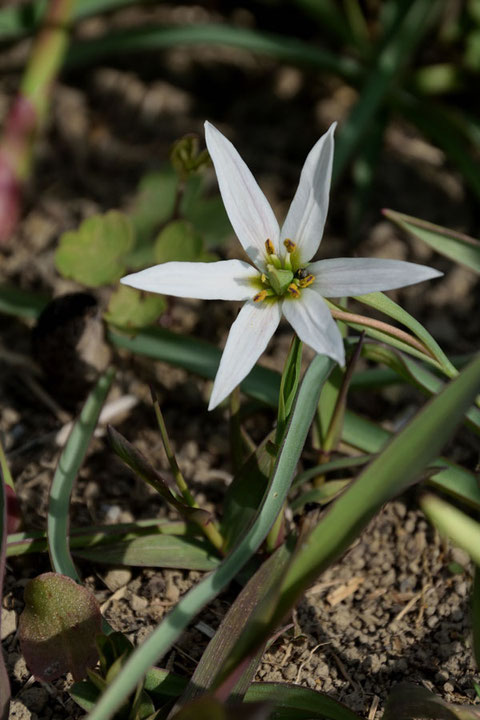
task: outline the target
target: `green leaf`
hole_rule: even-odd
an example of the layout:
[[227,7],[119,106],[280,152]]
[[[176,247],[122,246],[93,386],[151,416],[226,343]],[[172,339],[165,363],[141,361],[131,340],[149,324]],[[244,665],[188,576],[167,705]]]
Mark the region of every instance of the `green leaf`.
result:
[[439,3],[431,0],[416,0],[398,23],[388,40],[380,49],[359,95],[359,99],[353,107],[346,121],[339,131],[334,160],[333,178],[336,181],[345,168],[384,101],[399,73],[413,55],[415,48],[429,27],[432,14],[438,10]]
[[84,285],[91,287],[97,287],[115,282],[123,276],[126,270],[125,257],[132,247],[134,242],[133,229],[129,218],[119,211],[111,210],[105,214],[90,217],[83,221],[78,230],[65,232],[61,237],[59,247],[55,255],[55,263],[58,270],[64,277],[71,278]]
[[225,546],[227,550],[233,547],[242,536],[250,525],[257,511],[265,492],[273,465],[273,458],[266,448],[273,438],[270,433],[247,459],[235,476],[226,493],[223,504],[223,514],[221,528],[221,532],[225,540]]
[[[291,555],[292,548],[288,549],[286,545],[282,545],[264,562],[250,579],[235,600],[224,617],[220,626],[204,652],[187,687],[180,700],[180,705],[196,697],[200,694],[215,689],[214,680],[218,671],[240,637],[247,622],[255,616],[255,609],[260,598],[266,595],[274,595],[285,570]],[[256,672],[263,650],[263,646],[242,670],[241,676],[232,680],[229,695],[233,695],[236,701],[241,699],[251,683]]]
[[131,330],[136,329],[150,325],[156,321],[166,308],[167,304],[165,297],[161,295],[147,293],[143,293],[135,289],[125,285],[120,285],[116,291],[111,295],[107,311],[104,316],[107,321],[117,327]]
[[270,683],[256,683],[252,684],[246,694],[245,699],[246,703],[263,701],[273,704],[274,709],[270,720],[312,720],[316,719],[329,720],[361,720],[360,717],[341,703],[325,694],[307,688],[286,683]]
[[47,297],[36,293],[27,292],[7,285],[0,285],[0,312],[3,313],[29,319],[36,319],[49,301]]
[[175,220],[170,223],[161,231],[156,240],[154,246],[154,259],[156,263],[163,263],[173,261],[193,262],[204,259],[203,242],[202,236],[196,231],[192,224],[184,220]]
[[30,581],[25,588],[25,608],[20,617],[19,624],[19,634],[21,649],[29,668],[36,678],[49,683],[68,671],[72,672],[75,681],[85,677],[87,667],[95,665],[97,658],[97,650],[95,644],[95,635],[100,632],[101,620],[100,608],[92,593],[67,576],[51,573],[45,573]]
[[305,65],[333,72],[353,81],[358,79],[363,74],[359,63],[348,57],[343,57],[312,44],[308,44],[293,37],[288,37],[241,27],[210,23],[205,25],[196,24],[172,27],[146,27],[134,28],[102,36],[93,40],[73,43],[67,55],[65,66],[70,68],[84,65],[115,54],[148,51],[193,44],[230,46],[270,56],[287,63]]
[[408,683],[402,683],[391,692],[386,704],[382,720],[415,720],[420,717],[424,720],[476,720],[480,719],[480,713],[474,708],[450,704],[435,695],[425,688]]
[[427,517],[436,528],[442,536],[447,537],[456,545],[462,548],[469,554],[476,565],[480,565],[480,524],[468,515],[448,502],[430,493],[426,493],[420,497],[420,506]]
[[170,568],[207,571],[218,566],[220,560],[212,554],[210,545],[201,539],[179,537],[174,535],[165,535],[156,533],[135,538],[129,538],[116,542],[88,548],[79,548],[74,551],[75,556],[97,562],[107,564],[128,566]]
[[293,500],[290,504],[292,511],[295,512],[302,510],[307,503],[316,503],[323,506],[331,502],[348,486],[351,481],[349,480],[330,480],[318,488],[314,488],[302,494]]
[[375,292],[355,297],[358,302],[365,304],[387,315],[405,326],[424,344],[445,374],[451,378],[456,376],[458,372],[438,344],[424,326],[414,318],[396,303],[381,292]]
[[267,535],[283,505],[310,426],[316,410],[322,385],[333,365],[333,361],[323,356],[316,356],[307,370],[297,396],[284,442],[278,455],[274,472],[255,520],[240,542],[212,573],[186,594],[144,643],[132,655],[124,669],[102,696],[91,713],[89,720],[108,720],[152,665],[168,650],[195,615],[231,581],[256,551]]
[[451,230],[414,217],[409,216],[392,210],[383,210],[383,214],[391,221],[414,237],[421,240],[436,251],[458,263],[459,263],[480,274],[480,242],[462,233]]
[[77,581],[80,581],[70,554],[69,547],[68,516],[71,490],[86,453],[100,414],[101,408],[109,390],[114,377],[114,370],[109,370],[98,380],[97,384],[88,397],[78,420],[74,425],[64,449],[59,459],[50,490],[47,524],[47,530],[49,553],[52,565],[56,572],[66,575]]
[[232,228],[224,207],[222,199],[218,194],[212,197],[205,196],[205,176],[194,175],[187,183],[181,204],[181,213],[204,238],[207,247],[216,247],[232,235]]
[[196,507],[192,507],[183,503],[178,496],[173,494],[164,478],[128,440],[116,430],[112,426],[108,426],[107,430],[110,444],[116,455],[135,473],[156,490],[165,501],[171,505],[182,515],[186,518],[200,525],[205,525],[211,520],[211,515],[206,511]]
[[471,363],[402,430],[334,503],[307,537],[303,537],[294,560],[286,573],[275,612],[265,614],[261,630],[258,624],[249,626],[228,662],[224,662],[225,674],[230,671],[271,633],[309,585],[344,552],[383,504],[403,491],[418,478],[453,433],[466,410],[480,389],[480,356]]

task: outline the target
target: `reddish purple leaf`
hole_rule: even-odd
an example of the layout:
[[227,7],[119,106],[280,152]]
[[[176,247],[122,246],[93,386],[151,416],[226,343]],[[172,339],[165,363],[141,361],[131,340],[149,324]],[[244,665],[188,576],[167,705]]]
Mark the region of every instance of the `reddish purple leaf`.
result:
[[6,525],[8,534],[18,532],[20,528],[22,520],[20,505],[16,494],[12,487],[5,485],[6,505]]
[[[3,477],[0,470],[0,600],[3,595],[3,581],[5,569],[5,556],[6,550],[7,528],[6,495],[4,491],[5,485],[3,481]],[[10,686],[1,648],[0,649],[0,720],[8,720],[10,701]],[[1,612],[0,614],[0,632],[1,630]]]
[[98,655],[94,640],[101,627],[101,615],[99,605],[91,592],[66,576],[50,572],[39,576],[28,583],[25,589],[25,608],[19,620],[19,633],[21,649],[29,668],[36,678],[45,681],[52,681],[69,670],[76,681],[85,677],[87,668],[95,665]]

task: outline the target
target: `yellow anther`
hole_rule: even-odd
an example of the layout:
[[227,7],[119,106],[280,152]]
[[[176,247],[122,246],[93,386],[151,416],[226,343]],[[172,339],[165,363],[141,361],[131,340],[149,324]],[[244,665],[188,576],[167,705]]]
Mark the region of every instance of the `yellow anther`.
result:
[[290,255],[292,253],[296,250],[297,244],[290,239],[288,238],[284,240],[284,246],[286,247],[287,251]]
[[253,301],[256,302],[260,302],[264,300],[267,296],[267,292],[266,290],[262,290],[253,297]]
[[273,243],[269,237],[265,242],[265,245],[266,251],[268,255],[272,255],[275,254],[275,249]]
[[260,278],[263,285],[264,284],[269,284],[268,281],[268,279],[265,273],[262,273]]
[[307,276],[298,280],[298,283],[301,288],[305,288],[313,283],[315,278],[312,274],[308,274]]
[[299,289],[296,284],[292,282],[288,287],[288,292],[295,298],[296,298],[300,297],[300,293]]

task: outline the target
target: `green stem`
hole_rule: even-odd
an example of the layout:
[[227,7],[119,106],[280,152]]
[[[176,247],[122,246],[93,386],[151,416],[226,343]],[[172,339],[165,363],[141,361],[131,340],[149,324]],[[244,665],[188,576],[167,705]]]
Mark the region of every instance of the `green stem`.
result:
[[1,440],[0,441],[0,468],[3,478],[5,485],[8,485],[13,490],[15,490],[14,484],[7,461]]
[[[152,396],[155,413],[159,428],[162,441],[170,468],[177,486],[185,502],[191,507],[196,508],[200,507],[189,490],[187,484],[178,464],[169,439],[165,423],[156,394],[152,391]],[[200,525],[203,532],[208,539],[217,550],[223,554],[223,550],[225,541],[214,521],[210,521],[205,525]]]

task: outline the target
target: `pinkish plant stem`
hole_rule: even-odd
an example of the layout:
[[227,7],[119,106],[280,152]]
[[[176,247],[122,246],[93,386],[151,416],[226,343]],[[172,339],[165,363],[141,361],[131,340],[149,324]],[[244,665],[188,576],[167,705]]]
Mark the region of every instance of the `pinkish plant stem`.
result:
[[50,0],[42,27],[33,45],[29,60],[17,95],[8,114],[0,144],[0,246],[5,244],[11,236],[19,217],[23,187],[30,176],[35,139],[47,116],[52,86],[60,68],[67,47],[69,36],[69,24],[75,0]]

